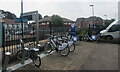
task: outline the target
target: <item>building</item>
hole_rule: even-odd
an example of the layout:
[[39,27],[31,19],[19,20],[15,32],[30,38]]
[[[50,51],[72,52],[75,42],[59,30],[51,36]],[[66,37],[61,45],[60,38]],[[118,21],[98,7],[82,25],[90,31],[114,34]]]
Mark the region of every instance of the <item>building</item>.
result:
[[[52,17],[47,17],[45,18],[44,18],[40,20],[39,21],[40,26],[43,27],[48,27],[52,20]],[[69,26],[74,23],[75,25],[75,22],[71,20],[66,18],[62,18],[63,20],[64,26]]]
[[103,20],[99,17],[90,17],[88,18],[77,18],[76,22],[76,26],[79,28],[84,27],[89,27],[89,24],[91,26],[95,25],[93,26],[99,25],[103,25]]

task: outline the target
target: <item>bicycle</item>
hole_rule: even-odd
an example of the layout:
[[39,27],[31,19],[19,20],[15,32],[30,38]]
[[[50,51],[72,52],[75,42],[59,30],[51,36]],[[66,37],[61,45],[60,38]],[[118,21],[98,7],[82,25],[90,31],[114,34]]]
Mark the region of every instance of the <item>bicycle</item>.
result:
[[52,36],[50,36],[49,39],[49,41],[44,45],[45,53],[49,54],[53,51],[55,50],[63,56],[67,56],[69,53],[70,52],[69,47],[67,43],[60,43],[60,40],[59,42],[58,37]]
[[66,34],[67,35],[61,35],[60,38],[62,38],[58,40],[61,40],[63,42],[68,43],[70,51],[70,52],[74,52],[76,47],[75,44],[76,40],[75,39],[77,38],[72,36],[70,39],[70,36]]
[[[20,39],[21,50],[18,51],[16,55],[19,60],[23,60],[24,59],[25,60],[29,58],[33,61],[34,65],[37,67],[41,66],[41,59],[39,53],[38,55],[39,49],[35,48],[29,49],[31,48],[24,47],[24,43],[22,39]],[[32,43],[29,43],[29,45],[32,45]]]
[[91,37],[88,33],[88,31],[83,38],[84,41],[90,41],[95,42],[99,42],[98,37],[99,39],[99,35],[93,35],[92,33]]

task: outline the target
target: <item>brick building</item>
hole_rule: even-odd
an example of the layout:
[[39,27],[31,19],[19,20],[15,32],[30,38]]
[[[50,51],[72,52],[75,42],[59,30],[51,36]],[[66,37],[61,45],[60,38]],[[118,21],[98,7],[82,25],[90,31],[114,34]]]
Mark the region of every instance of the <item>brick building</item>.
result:
[[99,17],[91,17],[87,18],[77,18],[76,22],[76,26],[79,28],[84,27],[88,27],[89,25],[93,26],[91,25],[96,25],[94,26],[99,25],[103,25],[103,20]]

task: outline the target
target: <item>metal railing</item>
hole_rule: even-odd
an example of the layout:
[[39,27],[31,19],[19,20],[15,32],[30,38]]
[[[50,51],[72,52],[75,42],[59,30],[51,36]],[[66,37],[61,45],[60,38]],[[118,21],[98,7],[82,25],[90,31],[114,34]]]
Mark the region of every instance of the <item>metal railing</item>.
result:
[[[22,32],[22,30],[20,29],[19,29],[15,28],[17,29],[13,28],[9,29],[8,27],[8,29],[4,29],[3,32],[4,39],[3,43],[4,41],[4,45],[3,49],[0,50],[1,51],[5,53],[6,52],[11,52],[11,57],[15,56],[18,50],[19,52],[20,48],[18,48],[20,44],[19,45],[19,40],[22,39],[23,39],[23,40],[25,43],[26,48],[28,45],[29,47],[28,42],[34,42],[34,46],[36,43],[36,31],[37,29],[33,27],[29,27],[31,28],[25,28],[23,29],[23,33]],[[52,26],[51,31],[49,27],[43,28],[45,27],[39,29],[39,41],[42,40],[47,39],[47,38],[50,34],[50,30],[52,33],[53,34],[64,33],[68,31],[69,27],[53,27]],[[23,34],[23,36],[22,38],[22,34]]]

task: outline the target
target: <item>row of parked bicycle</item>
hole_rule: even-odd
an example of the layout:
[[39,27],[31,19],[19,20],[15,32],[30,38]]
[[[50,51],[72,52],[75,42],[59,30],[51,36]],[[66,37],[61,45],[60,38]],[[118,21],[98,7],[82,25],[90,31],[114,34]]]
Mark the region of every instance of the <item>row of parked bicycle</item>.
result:
[[32,60],[36,67],[42,66],[41,65],[41,60],[39,52],[40,54],[40,48],[44,48],[45,54],[49,54],[53,51],[55,51],[59,53],[59,54],[63,56],[67,56],[69,53],[74,51],[75,49],[75,42],[77,41],[77,37],[72,36],[68,36],[67,34],[65,35],[59,35],[55,36],[51,35],[52,36],[48,37],[48,40],[43,47],[39,44],[38,43],[36,47],[32,47],[32,44],[35,44],[33,42],[29,42],[29,46],[30,44],[29,48],[24,46],[24,43],[22,39],[20,39],[20,47],[18,48],[21,48],[17,53],[16,55],[19,60],[23,61],[30,58]]

